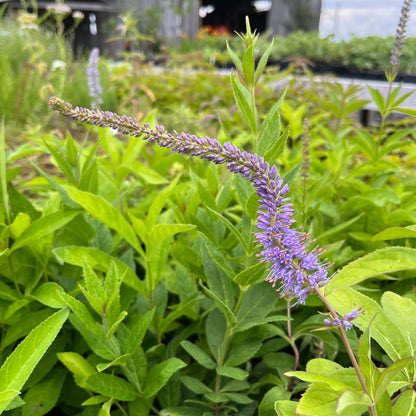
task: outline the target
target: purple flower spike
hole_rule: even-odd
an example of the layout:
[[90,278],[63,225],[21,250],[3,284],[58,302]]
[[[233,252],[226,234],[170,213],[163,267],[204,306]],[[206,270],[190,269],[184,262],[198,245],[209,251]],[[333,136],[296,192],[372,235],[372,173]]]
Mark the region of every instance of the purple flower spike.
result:
[[412,0],[405,0],[404,4],[401,10],[401,14],[399,23],[396,31],[394,45],[392,49],[391,58],[391,63],[393,68],[393,72],[397,72],[400,65],[400,59],[399,59],[402,54],[402,50],[405,42],[406,27],[409,16],[411,4]]
[[329,281],[328,271],[329,267],[327,262],[319,260],[321,249],[310,248],[311,242],[309,236],[300,230],[293,227],[294,223],[292,204],[286,195],[290,189],[277,174],[276,166],[270,167],[263,157],[243,151],[231,143],[225,143],[223,147],[217,140],[174,131],[169,134],[162,125],[152,128],[147,124],[139,125],[135,120],[109,112],[75,107],[53,96],[50,100],[50,107],[64,116],[93,125],[112,128],[124,134],[137,137],[141,136],[145,140],[156,141],[159,146],[169,148],[181,154],[187,154],[211,161],[217,164],[224,164],[231,172],[240,174],[252,183],[259,198],[260,209],[257,224],[259,231],[255,236],[263,249],[259,255],[261,261],[270,264],[269,274],[266,280],[277,286],[282,295],[297,300],[295,304],[303,304],[311,292],[316,291]]
[[94,47],[91,51],[88,62],[87,73],[89,92],[91,99],[91,108],[95,109],[99,108],[101,104],[103,104],[102,94],[102,90],[100,82],[100,76],[98,67],[99,59],[99,49]]

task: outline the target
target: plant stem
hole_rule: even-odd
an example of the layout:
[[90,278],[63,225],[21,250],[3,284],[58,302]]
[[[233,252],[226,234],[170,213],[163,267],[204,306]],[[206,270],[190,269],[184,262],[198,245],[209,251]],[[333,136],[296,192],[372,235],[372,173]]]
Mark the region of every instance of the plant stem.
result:
[[[293,371],[296,371],[299,363],[299,357],[300,359],[299,351],[294,341],[293,340],[291,326],[291,318],[290,299],[287,299],[287,314],[288,318],[287,325],[287,331],[289,340],[295,356],[295,362],[293,367]],[[289,382],[287,387],[287,391],[289,392],[293,389],[292,388],[294,377],[290,377]]]
[[[347,338],[345,328],[340,324],[337,328],[339,332],[347,353],[349,357],[364,392],[366,394],[372,399],[365,380],[358,363],[356,358]],[[332,306],[323,294],[319,288],[315,288],[314,291],[327,308],[331,315],[334,319],[338,319],[338,315]],[[375,405],[369,405],[370,415],[377,416]]]

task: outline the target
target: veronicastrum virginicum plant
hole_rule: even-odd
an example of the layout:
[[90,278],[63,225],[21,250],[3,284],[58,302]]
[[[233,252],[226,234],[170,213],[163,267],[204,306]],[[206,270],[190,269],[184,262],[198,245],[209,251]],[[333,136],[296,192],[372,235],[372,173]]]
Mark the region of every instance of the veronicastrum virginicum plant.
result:
[[[240,113],[252,133],[253,145],[258,154],[252,154],[241,150],[231,143],[222,144],[216,140],[174,131],[170,134],[161,126],[151,127],[148,123],[140,124],[128,117],[104,111],[96,111],[72,106],[54,97],[50,102],[52,108],[67,117],[101,127],[109,127],[124,134],[144,139],[183,154],[188,154],[212,161],[251,182],[260,200],[256,237],[262,248],[261,259],[270,265],[268,279],[288,298],[303,304],[310,294],[315,294],[329,311],[329,317],[324,320],[330,327],[319,330],[338,330],[353,367],[346,368],[328,359],[313,359],[307,364],[305,372],[294,371],[285,373],[311,383],[299,402],[281,400],[276,402],[276,412],[280,415],[360,415],[367,411],[370,415],[401,414],[414,411],[415,360],[416,332],[410,311],[416,311],[416,303],[388,291],[382,296],[381,305],[351,287],[370,277],[416,267],[415,249],[392,247],[374,252],[350,263],[332,277],[329,271],[330,266],[319,258],[320,250],[312,248],[308,236],[293,226],[291,203],[287,197],[288,187],[277,173],[277,168],[266,162],[264,156],[279,154],[285,139],[272,139],[272,132],[279,131],[278,103],[267,116],[259,128],[255,104],[255,86],[267,60],[267,52],[260,61],[256,72],[252,53],[255,43],[255,38],[248,27],[246,36],[241,36],[247,48],[242,60],[231,52],[239,77],[232,75],[232,86]],[[214,361],[199,346],[184,340],[181,345],[197,362],[207,369],[216,369],[216,386],[221,384],[221,376],[227,376],[236,380],[243,380],[246,376],[231,366],[232,355],[224,361],[229,346],[217,339],[219,349]],[[183,378],[184,384],[195,393],[213,400],[212,414],[221,414],[221,402],[232,397],[238,403],[244,403],[243,398],[231,395],[198,383],[198,378]],[[216,308],[211,314],[211,319],[224,319],[217,313],[222,312],[225,317],[223,337],[230,340],[230,333],[234,331],[239,308],[233,309],[206,286],[204,293],[214,301]],[[379,369],[372,360],[371,339],[375,339],[391,360],[391,366]],[[96,218],[101,217],[79,191],[65,187],[71,197]],[[353,351],[345,330],[351,329],[355,323],[362,332],[357,351]],[[145,247],[152,246],[151,236],[145,233],[144,224],[137,218],[130,217]],[[219,257],[222,253],[208,242],[208,253],[227,270],[227,262]],[[163,414],[190,414],[186,407],[172,409]],[[150,256],[135,242],[136,250],[146,258]],[[250,278],[248,274],[234,281],[248,283]],[[148,290],[155,286],[151,277],[146,284]],[[233,408],[225,406],[222,411],[233,412]],[[183,367],[181,362],[175,362],[176,369]],[[115,319],[113,325],[122,320],[122,316]],[[92,296],[89,300],[92,305],[96,302]],[[210,209],[212,215],[218,215],[215,210]],[[76,314],[76,307],[69,304]],[[111,401],[106,404],[111,407]]]

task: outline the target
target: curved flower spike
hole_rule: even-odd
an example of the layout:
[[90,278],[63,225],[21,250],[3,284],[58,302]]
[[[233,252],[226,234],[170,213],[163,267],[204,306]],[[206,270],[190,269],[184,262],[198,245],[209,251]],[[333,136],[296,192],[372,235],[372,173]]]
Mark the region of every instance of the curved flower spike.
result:
[[[266,280],[279,285],[278,289],[282,295],[297,300],[295,304],[304,303],[310,293],[318,290],[330,280],[328,274],[329,264],[319,259],[322,249],[310,247],[311,243],[309,235],[294,227],[292,204],[287,196],[289,188],[277,173],[277,166],[270,166],[263,157],[243,151],[231,143],[222,144],[217,140],[174,131],[169,134],[162,125],[151,128],[149,124],[140,125],[128,116],[120,116],[111,112],[75,107],[53,96],[50,100],[50,107],[62,115],[75,120],[102,127],[110,127],[123,134],[139,137],[182,154],[187,154],[211,161],[216,164],[224,164],[232,173],[238,173],[252,183],[259,197],[260,209],[256,225],[260,231],[256,233],[256,237],[262,248],[260,255],[261,261],[270,264],[269,274]],[[350,320],[346,319],[349,325]]]

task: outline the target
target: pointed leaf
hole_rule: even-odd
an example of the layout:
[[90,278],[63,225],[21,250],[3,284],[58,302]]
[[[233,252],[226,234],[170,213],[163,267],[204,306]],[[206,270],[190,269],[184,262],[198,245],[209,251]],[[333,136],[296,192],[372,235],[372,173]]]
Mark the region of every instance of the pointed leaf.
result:
[[375,103],[381,115],[382,114],[383,114],[386,109],[386,104],[385,100],[379,91],[369,86],[367,86],[367,88]]
[[34,221],[15,241],[11,248],[11,252],[32,242],[38,240],[62,227],[71,221],[75,217],[81,213],[81,210],[75,209],[73,210],[67,210],[55,212],[44,216]]
[[24,399],[25,404],[22,408],[22,416],[42,416],[46,414],[54,408],[61,394],[62,387],[66,376],[66,371],[62,368],[55,368],[44,380],[30,388],[28,392],[25,394]]
[[118,232],[120,236],[124,238],[128,242],[145,258],[145,255],[142,248],[132,227],[122,215],[119,210],[115,208],[103,198],[97,195],[68,186],[64,186],[65,190],[72,199],[80,205],[93,217],[97,219],[112,229]]
[[254,135],[257,131],[257,112],[255,108],[252,108],[251,98],[249,93],[239,80],[238,77],[231,73],[231,83],[234,96],[241,116],[243,120],[248,126]]
[[244,380],[248,377],[249,373],[239,368],[221,366],[216,368],[216,372],[220,375],[234,379],[239,380]]
[[187,365],[181,360],[177,358],[171,358],[152,367],[149,372],[146,378],[144,391],[143,393],[146,398],[150,398],[156,394],[168,381],[175,372]]
[[123,282],[145,296],[147,296],[147,292],[142,281],[138,277],[134,271],[122,261],[114,257],[95,248],[90,247],[68,246],[54,248],[53,253],[62,261],[82,267],[86,261],[91,267],[106,272],[107,273],[113,261],[114,262],[120,276],[124,276]]
[[214,369],[216,366],[215,362],[210,358],[208,354],[199,347],[196,345],[188,341],[183,341],[182,340],[181,345],[197,362],[203,366],[208,369]]
[[126,341],[125,349],[127,353],[134,354],[135,352],[141,344],[144,337],[152,321],[154,315],[155,309],[152,309],[142,316],[136,318],[136,322],[132,326]]
[[259,140],[257,152],[260,157],[265,155],[276,146],[281,146],[281,142],[285,140],[284,135],[280,136],[280,121],[279,108],[284,99],[286,93],[286,89],[277,102],[273,106],[269,111],[266,117],[262,123],[260,131],[261,132]]
[[325,287],[325,293],[328,294],[333,291],[352,286],[369,278],[382,274],[389,273],[401,270],[416,269],[416,249],[401,247],[388,247],[388,248],[377,250],[358,259],[350,263],[339,271],[330,281]]
[[[15,349],[8,357],[0,369],[0,392],[11,390],[16,390],[20,391],[39,361],[56,337],[67,318],[69,313],[69,310],[61,310],[47,319],[34,329],[28,335]],[[4,410],[11,401],[11,399],[0,402],[0,413]]]
[[377,234],[372,237],[371,242],[382,241],[405,238],[416,238],[416,230],[409,227],[391,227],[393,228],[388,228],[385,230]]
[[103,373],[98,373],[90,375],[84,382],[86,389],[91,390],[104,396],[108,396],[117,400],[126,401],[131,401],[136,399],[138,395],[132,385],[125,380],[117,376],[109,374]]

